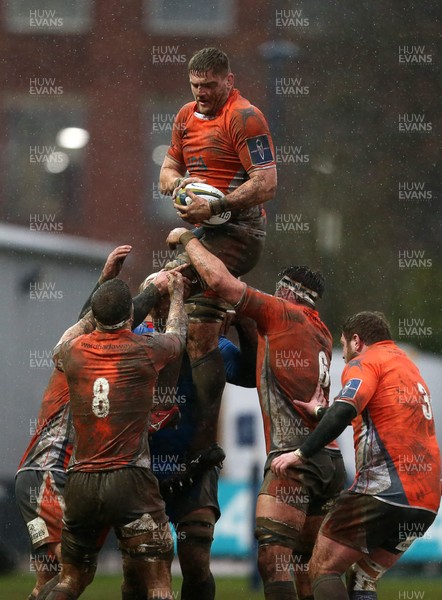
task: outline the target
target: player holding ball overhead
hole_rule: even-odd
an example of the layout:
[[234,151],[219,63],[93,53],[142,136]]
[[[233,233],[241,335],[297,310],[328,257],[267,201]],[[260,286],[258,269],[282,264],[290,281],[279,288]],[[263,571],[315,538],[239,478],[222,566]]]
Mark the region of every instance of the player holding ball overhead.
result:
[[[227,54],[215,48],[203,48],[194,54],[188,64],[189,79],[194,101],[186,104],[179,110],[174,123],[171,143],[160,171],[160,189],[162,193],[173,195],[175,209],[182,220],[195,228],[193,232],[205,247],[221,259],[232,274],[238,276],[248,273],[257,263],[263,251],[265,236],[265,214],[262,204],[274,198],[277,182],[276,167],[273,144],[267,122],[261,111],[244,98],[234,86],[234,79]],[[199,426],[188,463],[190,477],[192,461],[207,462],[208,467],[223,459],[223,451],[216,445],[219,408],[225,381],[224,366],[218,346],[218,337],[224,313],[229,306],[209,290],[205,290],[194,273],[190,278],[196,280],[192,296],[187,303],[189,326],[188,352],[192,366],[192,374],[197,394]],[[184,251],[167,268],[190,262]]]

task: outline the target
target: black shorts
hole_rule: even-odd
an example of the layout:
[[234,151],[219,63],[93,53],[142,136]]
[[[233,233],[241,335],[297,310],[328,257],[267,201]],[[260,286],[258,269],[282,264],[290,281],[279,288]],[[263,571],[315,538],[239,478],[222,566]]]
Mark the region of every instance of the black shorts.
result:
[[[313,458],[304,461],[295,467],[288,469],[288,477],[281,479],[275,476],[270,468],[266,469],[264,479],[259,494],[266,494],[275,498],[276,503],[286,504],[302,511],[309,516],[321,516],[327,513],[344,487],[346,474],[341,453],[323,450],[315,454]],[[266,464],[270,465],[271,460],[276,454],[270,456]]]
[[96,557],[104,542],[109,530],[113,527],[119,540],[138,536],[151,531],[161,524],[167,524],[168,520],[164,510],[164,502],[160,494],[157,480],[149,469],[129,467],[110,471],[94,472],[73,472],[69,474],[65,490],[66,509],[62,537],[62,554],[65,561],[74,563],[85,562],[96,563]]
[[368,553],[375,549],[381,548],[393,554],[400,554],[406,551],[414,540],[423,536],[434,520],[437,515],[426,510],[388,504],[369,495],[345,491],[338,499],[335,505],[322,524],[320,533],[325,536],[341,544],[363,552]]
[[[236,277],[246,274],[256,266],[263,251],[265,242],[264,220],[260,219],[261,228],[252,229],[248,227],[230,223],[217,227],[198,227],[192,231],[207,249],[221,260],[232,274]],[[216,297],[211,291],[203,292],[200,283],[196,280],[191,289],[191,297],[185,302],[191,304],[197,300],[201,303],[226,309],[229,305],[221,299]],[[191,262],[185,251],[178,255],[175,259],[167,264],[165,268],[172,268],[182,264]],[[192,275],[188,275],[191,280]]]
[[16,475],[15,490],[16,500],[23,518],[26,524],[31,542],[32,549],[35,550],[49,543],[57,543],[61,542],[62,520],[65,506],[63,496],[67,476],[65,472],[34,470],[23,470]]
[[197,478],[191,486],[186,487],[180,492],[175,493],[166,499],[166,512],[175,528],[182,518],[194,511],[203,508],[212,508],[218,521],[221,513],[218,501],[218,491],[219,469],[215,467],[203,473]]

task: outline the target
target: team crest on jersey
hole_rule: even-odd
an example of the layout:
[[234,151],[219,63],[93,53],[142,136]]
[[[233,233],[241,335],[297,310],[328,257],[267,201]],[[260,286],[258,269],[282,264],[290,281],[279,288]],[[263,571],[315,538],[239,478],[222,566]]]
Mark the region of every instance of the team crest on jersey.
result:
[[272,162],[274,159],[268,136],[266,135],[260,135],[255,137],[247,139],[247,145],[249,152],[251,160],[252,165],[263,165]]
[[351,379],[346,383],[337,397],[339,399],[345,398],[348,399],[354,399],[355,396],[359,388],[362,383],[362,379]]

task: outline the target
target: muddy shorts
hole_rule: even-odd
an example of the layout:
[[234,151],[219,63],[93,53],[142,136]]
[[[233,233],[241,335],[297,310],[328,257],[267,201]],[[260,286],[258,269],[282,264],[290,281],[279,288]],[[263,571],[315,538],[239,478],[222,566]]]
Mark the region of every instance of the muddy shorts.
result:
[[19,508],[27,527],[33,551],[48,543],[57,543],[61,541],[62,521],[65,506],[63,496],[67,476],[65,472],[33,470],[23,470],[16,475],[15,490],[16,498]]
[[202,508],[212,508],[216,516],[217,521],[221,515],[218,500],[218,489],[219,469],[216,467],[206,471],[196,478],[192,485],[184,488],[181,492],[177,492],[166,498],[166,512],[175,527],[185,515]]
[[[269,467],[265,472],[265,476],[259,494],[265,494],[275,497],[276,503],[286,504],[302,511],[309,516],[319,516],[324,515],[328,512],[345,485],[345,469],[341,453],[324,450],[315,454],[313,458],[307,460],[293,468],[288,469],[288,477],[281,479],[276,477]],[[270,459],[266,463],[270,465]]]
[[109,531],[113,527],[119,542],[164,528],[166,536],[169,528],[167,517],[164,510],[164,502],[160,494],[157,480],[150,470],[142,468],[123,468],[111,471],[93,472],[73,472],[69,474],[65,492],[66,509],[62,537],[62,550],[63,560],[67,562],[96,564],[96,559]]
[[393,554],[400,554],[406,551],[415,539],[423,536],[435,518],[435,514],[426,510],[388,504],[378,499],[373,496],[346,491],[338,499],[335,505],[322,524],[320,533],[325,536],[341,544],[366,553],[378,548],[381,548]]
[[[221,260],[232,274],[236,277],[246,274],[256,266],[263,251],[265,242],[265,235],[263,222],[261,228],[253,229],[245,227],[232,223],[228,223],[218,227],[198,227],[192,231],[207,249]],[[186,302],[186,309],[191,319],[193,313],[192,306],[196,300],[198,305],[207,306],[210,312],[211,307],[219,308],[225,311],[230,307],[225,301],[215,295],[209,290],[203,290],[204,286],[189,267],[189,273],[184,273],[194,282],[192,286],[192,295]],[[175,259],[167,264],[165,268],[171,268],[191,261],[185,251],[178,255]],[[196,316],[200,318],[200,310]]]

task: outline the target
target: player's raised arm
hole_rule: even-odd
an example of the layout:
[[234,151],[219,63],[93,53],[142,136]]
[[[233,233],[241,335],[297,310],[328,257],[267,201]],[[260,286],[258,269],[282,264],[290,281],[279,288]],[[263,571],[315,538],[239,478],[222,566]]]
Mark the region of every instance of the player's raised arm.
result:
[[89,311],[92,297],[95,292],[104,282],[112,279],[118,276],[121,271],[124,261],[133,248],[129,245],[122,245],[115,248],[108,256],[101,272],[100,277],[82,308],[79,316],[79,320]]
[[182,275],[176,271],[171,271],[167,273],[168,281],[168,289],[171,302],[166,325],[166,333],[172,333],[181,337],[183,341],[183,349],[187,332],[188,321],[184,306],[183,294],[184,290],[184,283]]

